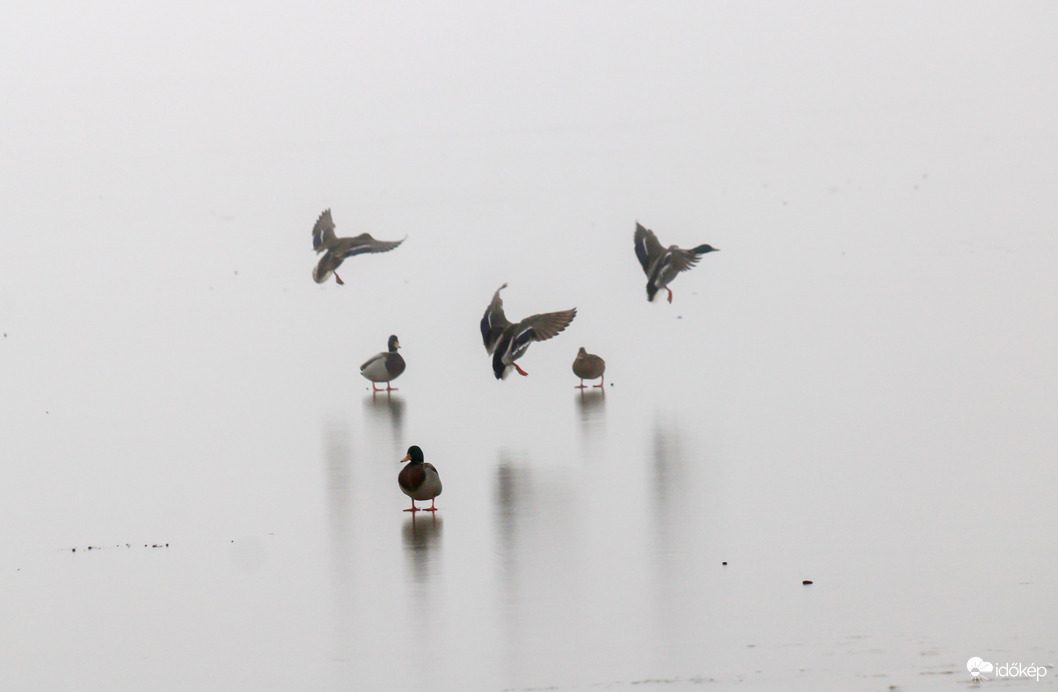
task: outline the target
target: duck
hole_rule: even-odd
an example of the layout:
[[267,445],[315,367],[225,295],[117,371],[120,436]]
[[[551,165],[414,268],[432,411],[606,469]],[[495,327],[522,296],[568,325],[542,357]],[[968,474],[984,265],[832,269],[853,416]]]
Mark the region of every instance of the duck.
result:
[[[411,498],[413,506],[404,510],[409,512],[424,511],[436,512],[435,499],[442,491],[442,485],[437,470],[431,463],[425,462],[422,449],[418,445],[413,445],[408,448],[406,456],[401,459],[401,463],[409,461],[408,465],[401,470],[398,476],[398,482],[402,492]],[[431,500],[431,508],[416,508],[415,502]]]
[[591,380],[601,378],[601,382],[593,386],[600,388],[604,387],[605,381],[604,374],[606,366],[604,359],[597,355],[588,353],[584,347],[580,347],[572,366],[573,373],[580,379],[580,384],[574,387],[582,390],[587,386],[583,383],[585,379]]
[[[388,340],[388,350],[376,354],[363,363],[360,367],[361,375],[372,383],[372,391],[397,391],[389,383],[398,377],[404,372],[406,364],[403,358],[398,352],[400,345],[397,335],[391,335]],[[385,390],[376,388],[375,383],[387,382]]]
[[636,255],[647,277],[646,289],[648,301],[652,302],[660,289],[664,288],[668,293],[668,302],[672,304],[673,294],[668,285],[678,274],[695,266],[704,254],[719,250],[706,243],[689,249],[683,249],[674,245],[664,248],[653,231],[637,222],[634,239]]
[[333,274],[339,286],[345,283],[335,271],[346,258],[359,254],[387,252],[401,245],[406,238],[396,241],[382,241],[374,239],[369,233],[363,233],[354,237],[338,238],[335,233],[335,227],[329,207],[321,213],[313,228],[313,247],[317,254],[324,253],[313,270],[313,279],[318,283],[323,283]]
[[515,361],[524,355],[531,343],[535,341],[543,341],[554,337],[566,328],[576,316],[576,308],[560,311],[532,315],[516,323],[511,323],[505,316],[500,292],[508,286],[505,282],[495,293],[481,320],[480,328],[486,350],[493,358],[493,372],[497,380],[505,379],[512,368],[523,376],[529,375]]

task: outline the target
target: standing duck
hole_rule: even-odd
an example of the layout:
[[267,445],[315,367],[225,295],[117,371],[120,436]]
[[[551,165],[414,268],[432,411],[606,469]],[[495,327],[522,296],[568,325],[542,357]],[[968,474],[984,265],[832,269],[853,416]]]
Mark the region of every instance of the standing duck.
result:
[[507,286],[506,282],[495,293],[481,321],[480,327],[486,351],[493,356],[493,371],[496,379],[505,379],[511,368],[515,369],[522,377],[529,374],[514,362],[525,354],[532,341],[543,341],[554,337],[568,326],[576,315],[576,308],[560,311],[533,315],[513,324],[505,318],[500,291]]
[[637,222],[634,239],[636,255],[648,279],[646,287],[648,301],[653,301],[658,291],[663,287],[668,293],[668,302],[672,303],[673,295],[668,285],[679,273],[695,266],[704,254],[719,250],[707,244],[703,244],[690,249],[682,249],[674,245],[664,248],[652,230],[646,228]]
[[386,252],[399,246],[405,240],[393,241],[377,241],[369,233],[363,233],[354,237],[337,238],[335,232],[335,226],[329,208],[320,214],[313,228],[313,245],[315,252],[323,254],[313,271],[313,278],[318,283],[324,283],[332,273],[338,284],[343,286],[344,282],[335,271],[346,258],[360,254]]
[[388,350],[374,355],[360,366],[360,371],[362,376],[372,382],[372,392],[383,391],[375,387],[375,383],[385,382],[387,385],[384,391],[394,391],[398,388],[393,388],[389,383],[398,377],[404,372],[406,365],[403,357],[397,352],[400,347],[397,335],[391,335],[388,340]]
[[604,359],[597,355],[588,353],[584,347],[580,347],[572,366],[573,373],[580,379],[580,384],[574,387],[576,388],[583,389],[587,386],[583,383],[585,379],[591,380],[601,378],[600,383],[593,386],[601,388],[604,387],[605,381],[604,374],[606,366]]
[[409,465],[402,469],[398,476],[398,482],[402,491],[412,499],[412,506],[404,511],[415,512],[420,510],[415,505],[415,501],[431,500],[431,507],[421,511],[436,511],[435,499],[442,491],[442,485],[436,468],[431,464],[424,461],[423,453],[420,447],[414,445],[409,447],[406,456],[399,461],[403,462],[410,461]]

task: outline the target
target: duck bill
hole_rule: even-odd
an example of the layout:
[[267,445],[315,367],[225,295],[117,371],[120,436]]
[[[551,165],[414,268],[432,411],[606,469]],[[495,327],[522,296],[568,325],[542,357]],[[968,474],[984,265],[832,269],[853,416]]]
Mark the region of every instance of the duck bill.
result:
[[411,455],[407,454],[405,457],[398,461],[401,463],[412,460],[411,459]]

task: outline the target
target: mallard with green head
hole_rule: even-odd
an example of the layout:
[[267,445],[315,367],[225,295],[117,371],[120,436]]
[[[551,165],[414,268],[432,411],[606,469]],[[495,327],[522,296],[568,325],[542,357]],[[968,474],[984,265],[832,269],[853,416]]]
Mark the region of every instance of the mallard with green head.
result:
[[[403,358],[398,352],[400,345],[397,335],[391,335],[388,340],[388,350],[374,355],[360,366],[360,371],[362,376],[372,382],[372,391],[397,391],[389,383],[398,377],[404,372],[406,364]],[[377,389],[374,384],[383,382],[387,383],[385,390]]]
[[421,510],[414,505],[416,501],[431,501],[431,508],[422,508],[422,511],[436,511],[435,498],[442,493],[442,485],[436,468],[431,464],[424,461],[424,456],[420,447],[413,445],[408,448],[406,456],[399,461],[403,462],[411,462],[398,474],[398,482],[402,492],[411,498],[412,506],[404,511],[415,512]]
[[667,248],[663,247],[653,231],[646,228],[637,222],[634,239],[636,255],[648,279],[646,287],[648,301],[653,301],[658,291],[663,288],[668,292],[668,302],[672,303],[673,295],[668,285],[678,274],[695,266],[704,254],[719,250],[707,244],[703,244],[690,249],[682,249],[673,244]]

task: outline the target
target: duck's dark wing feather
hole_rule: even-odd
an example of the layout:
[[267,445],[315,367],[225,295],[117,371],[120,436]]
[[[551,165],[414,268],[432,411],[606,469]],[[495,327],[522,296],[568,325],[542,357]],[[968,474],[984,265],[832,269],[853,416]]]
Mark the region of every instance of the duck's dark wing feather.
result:
[[515,334],[513,338],[517,346],[533,341],[543,341],[554,337],[566,328],[572,321],[576,315],[576,307],[567,310],[533,315],[522,320],[515,327]]
[[650,262],[664,251],[662,246],[653,231],[646,228],[637,222],[635,234],[634,238],[636,255],[645,273],[649,270]]
[[323,251],[330,244],[335,240],[335,225],[332,218],[330,209],[327,209],[320,214],[313,228],[313,248],[318,253]]
[[488,353],[492,354],[499,339],[500,334],[511,324],[505,316],[503,309],[503,303],[499,293],[508,285],[504,283],[495,293],[481,320],[480,328],[484,344]]
[[682,249],[674,246],[670,249],[671,253],[670,267],[677,272],[685,271],[697,265],[703,254],[690,249]]
[[338,245],[335,251],[340,257],[347,258],[358,254],[371,253],[378,253],[390,251],[402,244],[405,239],[397,241],[382,241],[374,239],[369,233],[364,233],[352,238],[342,238],[337,241]]

